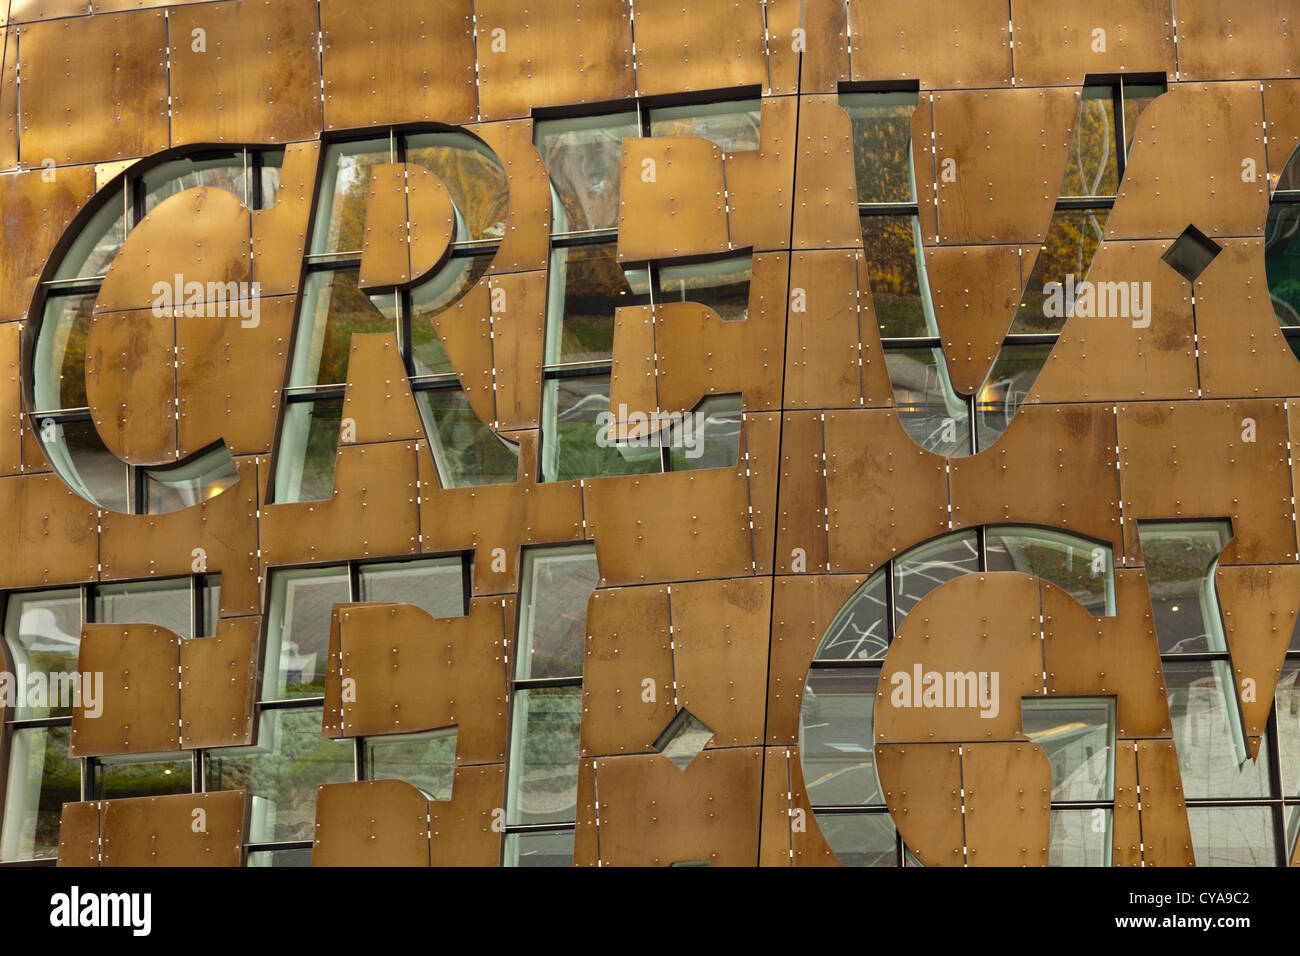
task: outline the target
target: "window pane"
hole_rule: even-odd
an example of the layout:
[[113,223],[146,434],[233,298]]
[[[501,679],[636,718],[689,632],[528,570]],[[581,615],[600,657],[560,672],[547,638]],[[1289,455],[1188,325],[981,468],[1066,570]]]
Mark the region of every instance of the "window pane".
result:
[[595,551],[591,546],[581,545],[573,547],[537,549],[525,551],[523,586],[516,668],[518,679],[580,677],[582,673],[588,601],[599,580]]
[[971,454],[970,411],[967,400],[955,392],[950,382],[942,352],[935,348],[887,349],[884,354],[892,386],[900,423],[916,443],[937,454],[959,457]]
[[493,484],[512,484],[518,479],[518,447],[506,441],[484,424],[473,410],[463,389],[458,386],[416,391],[416,400],[442,485],[446,488]]
[[78,234],[76,239],[61,263],[55,276],[58,280],[104,276],[126,237],[126,208],[125,193],[121,187],[116,187],[106,199],[105,203]]
[[1112,811],[1098,808],[1074,810],[1051,810],[1050,818],[1049,866],[1066,867],[1104,867],[1110,865],[1112,841]]
[[322,712],[320,707],[267,710],[260,717],[256,746],[218,749],[207,751],[206,784],[208,791],[247,790],[250,802],[249,843],[313,840],[317,787],[322,784],[353,781],[354,777],[354,748],[352,740],[332,740],[321,737]]
[[315,401],[290,403],[286,406],[280,450],[275,460],[275,478],[274,501],[279,504],[331,498],[341,427],[343,399],[319,399]]
[[1257,762],[1248,760],[1229,664],[1225,661],[1206,662],[1166,660],[1164,669],[1174,740],[1181,772],[1183,791],[1188,798],[1240,798],[1270,796],[1268,744],[1262,745]]
[[607,373],[585,376],[568,376],[547,381],[544,396],[543,464],[544,480],[549,481],[616,475],[656,473],[661,471],[661,453],[657,436],[650,435],[619,444],[609,434],[609,398],[610,378]]
[[1300,797],[1300,658],[1286,658],[1279,680],[1275,698],[1283,792],[1287,797]]
[[1188,812],[1195,862],[1198,867],[1213,866],[1277,866],[1276,836],[1272,810],[1266,807],[1190,807]]
[[427,133],[407,137],[406,162],[430,169],[446,187],[458,213],[455,240],[460,241],[502,238],[505,233],[509,188],[505,172],[489,148],[473,137],[460,133]]
[[975,531],[949,535],[911,550],[895,560],[893,574],[895,621],[896,629],[921,599],[937,587],[964,574],[979,571],[978,538]]
[[880,92],[841,95],[839,102],[849,116],[852,129],[855,171],[859,203],[900,202],[915,202],[915,189],[911,151],[911,122],[918,103],[918,94],[914,92]]
[[929,295],[928,280],[923,283],[918,267],[917,249],[921,248],[918,219],[911,216],[865,216],[861,221],[866,264],[873,308],[882,338],[938,336]]
[[1095,617],[1114,613],[1114,570],[1112,548],[1048,530],[1027,528],[989,528],[986,533],[987,571],[1015,571],[1039,576],[1067,592]]
[[244,166],[242,153],[237,153],[200,160],[184,159],[165,164],[146,173],[142,178],[145,192],[144,209],[146,215],[166,199],[187,189],[202,187],[220,188],[233,194],[241,203],[248,204],[250,200],[246,195]]
[[654,109],[650,110],[651,136],[696,137],[710,140],[729,153],[759,149],[760,105],[759,99]]
[[51,294],[46,301],[35,351],[33,374],[35,408],[43,412],[88,407],[85,366],[87,341],[92,313],[97,294],[91,293],[66,295]]
[[566,867],[573,866],[574,830],[565,830],[507,833],[505,843],[505,865],[516,867]]
[[888,649],[889,637],[887,602],[888,575],[882,570],[872,575],[836,615],[822,640],[816,655],[817,660],[848,659],[883,659]]
[[1209,652],[1227,652],[1214,582],[1213,568],[1219,554],[1231,538],[1230,522],[1175,524],[1139,524],[1139,538],[1146,571],[1158,643],[1162,654]]
[[[1058,333],[1063,327],[1073,303],[1072,291],[1085,279],[1102,238],[1109,211],[1102,210],[1058,210],[1054,212],[1046,235],[1025,285],[1020,304],[1010,330],[1014,334],[1037,334]],[[1022,270],[1031,264],[1023,261]]]
[[552,185],[554,212],[553,233],[558,233],[617,228],[622,146],[622,138],[638,138],[640,134],[635,113],[619,114],[540,122],[536,124],[535,143],[548,171]]
[[247,856],[246,867],[311,867],[311,848],[296,848],[290,849],[255,851],[250,851]]
[[1022,700],[1022,731],[1046,752],[1052,766],[1052,802],[1086,801],[1101,802],[1114,800],[1114,766],[1115,704],[1113,699],[1096,699],[1045,698]]
[[57,726],[45,728],[13,729],[10,743],[8,780],[4,806],[3,833],[0,839],[0,859],[7,861],[56,858],[63,804],[80,800],[80,761],[69,758],[71,726]]
[[452,727],[428,732],[399,736],[371,738],[364,741],[365,777],[372,780],[389,779],[405,781],[419,789],[431,800],[446,801],[452,799],[454,773],[456,760],[457,728]]
[[188,752],[179,756],[174,754],[115,756],[97,759],[95,766],[94,787],[95,800],[188,793],[192,792],[193,762]]
[[551,271],[548,288],[547,363],[551,365],[611,359],[616,308],[649,305],[649,275],[645,269],[624,271],[616,259],[616,244],[612,242],[554,249],[551,256]]
[[202,636],[211,636],[215,635],[220,613],[221,574],[206,575],[202,583],[201,596],[203,615],[202,623],[203,627]]
[[[1265,269],[1273,308],[1280,327],[1300,327],[1300,243],[1296,240],[1300,232],[1300,204],[1274,202],[1270,206],[1266,224],[1265,243]],[[1300,163],[1293,163],[1286,168],[1296,170],[1296,178],[1300,181]]]
[[800,759],[808,796],[813,806],[847,806],[882,805],[884,800],[876,772],[872,732],[874,700],[880,675],[875,668],[812,668],[804,688],[800,716]]
[[740,440],[743,417],[741,395],[712,396],[702,401],[695,411],[662,429],[659,443],[669,449],[670,470],[679,471],[736,466],[739,461]]
[[[77,673],[81,628],[80,594],[76,589],[28,593],[13,593],[8,596],[5,619],[5,637],[18,689],[26,689],[28,676],[39,673],[47,675]],[[71,715],[71,707],[29,706],[40,701],[20,692],[12,719],[24,719]]]
[[1123,88],[1123,107],[1126,141],[1125,149],[1127,153],[1131,148],[1134,136],[1138,129],[1141,114],[1156,98],[1166,92],[1162,85],[1130,85],[1126,83]]
[[749,291],[752,272],[752,256],[740,256],[698,264],[663,266],[658,271],[659,285],[655,303],[689,302],[704,305],[714,310],[725,321],[735,321],[747,319]]
[[1089,196],[1115,196],[1118,180],[1116,129],[1112,88],[1108,86],[1090,86],[1083,89],[1075,127],[1075,133],[1068,152],[1065,172],[1060,191],[1062,196],[1078,197]]
[[256,207],[260,209],[274,208],[282,177],[282,170],[285,152],[283,148],[260,151],[260,201]]
[[977,398],[977,439],[981,450],[991,447],[1006,430],[1018,409],[1030,392],[1052,349],[1051,345],[1033,345],[1007,344],[1002,347]]
[[185,509],[214,497],[238,483],[238,472],[228,449],[224,444],[213,451],[179,468],[153,469],[145,471],[147,510],[149,514],[165,514]]
[[192,637],[191,583],[189,578],[152,580],[94,587],[93,612],[95,622],[118,624],[150,624],[166,628],[181,637]]
[[392,294],[371,296],[359,289],[359,269],[311,272],[306,281],[294,350],[292,387],[345,384],[352,334],[396,333],[396,297]]
[[581,700],[581,687],[520,689],[515,693],[509,768],[508,823],[512,825],[575,821]]
[[491,263],[493,255],[454,256],[430,279],[411,291],[412,312],[411,331],[414,369],[416,375],[448,375],[456,372],[445,350],[435,324],[435,317],[452,308],[482,277]]
[[93,424],[88,421],[54,425],[53,420],[41,422],[38,430],[43,450],[61,477],[83,497],[103,509],[121,513],[129,513],[129,474],[127,465],[108,451]]
[[897,832],[888,813],[867,813],[835,814],[823,813],[817,819],[817,825],[842,865],[846,867],[894,867],[898,865],[896,840]]
[[393,162],[389,140],[385,138],[365,142],[340,144],[330,147],[327,151],[311,248],[312,254],[351,252],[359,254],[363,247],[366,209],[368,199],[371,169],[375,166]]
[[414,604],[436,618],[459,617],[466,614],[465,564],[460,557],[366,565],[359,568],[360,600],[365,602]]
[[324,694],[331,613],[334,604],[350,602],[349,578],[346,568],[313,569],[274,571],[271,581],[271,607],[268,624],[263,699],[271,700],[319,696]]

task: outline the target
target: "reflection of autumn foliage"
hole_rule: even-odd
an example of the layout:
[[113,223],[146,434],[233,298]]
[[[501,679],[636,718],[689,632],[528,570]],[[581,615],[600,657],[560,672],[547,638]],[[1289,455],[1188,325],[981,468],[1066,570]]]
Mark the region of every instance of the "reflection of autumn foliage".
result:
[[538,133],[537,144],[559,200],[563,222],[557,221],[556,231],[577,231],[612,228],[617,226],[622,138],[639,136],[634,114],[630,114],[624,122],[600,128],[578,129]]
[[[311,280],[325,287],[319,289],[313,314],[302,316],[303,320],[313,322],[318,329],[324,327],[320,365],[316,381],[321,385],[345,382],[352,334],[393,333],[396,327],[394,314],[380,310],[368,295],[358,287],[359,270],[348,269],[318,275]],[[386,297],[380,301],[391,301],[391,297]]]
[[466,223],[467,234],[456,238],[462,241],[504,237],[509,195],[507,178],[501,166],[485,152],[472,148],[465,137],[436,137],[413,137],[407,150],[407,162],[428,168],[442,181]]
[[1046,298],[1044,288],[1047,283],[1064,283],[1068,275],[1073,275],[1076,283],[1085,278],[1100,242],[1109,213],[1105,208],[1091,211],[1062,210],[1055,213],[1022,296],[1021,304],[1012,327],[1012,333],[1058,333],[1065,323],[1065,317],[1049,317],[1045,315],[1044,303]]
[[890,93],[845,97],[842,102],[850,117],[852,128],[854,160],[859,202],[913,202],[910,178],[911,122],[916,106],[916,95]]

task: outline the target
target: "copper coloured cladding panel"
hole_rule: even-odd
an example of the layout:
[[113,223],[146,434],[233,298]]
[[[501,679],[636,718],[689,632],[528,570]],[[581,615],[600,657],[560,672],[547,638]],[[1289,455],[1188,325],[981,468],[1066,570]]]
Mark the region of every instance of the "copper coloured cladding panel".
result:
[[840,81],[849,80],[848,7],[842,0],[771,0],[766,5],[766,17],[769,36],[768,51],[769,86],[763,91],[772,95],[798,93],[834,93]]
[[627,0],[571,1],[524,7],[507,0],[477,0],[474,7],[477,26],[478,84],[483,119],[526,117],[533,108],[622,99],[633,95],[631,3]]
[[722,0],[710,6],[708,17],[675,0],[641,0],[633,4],[633,30],[636,42],[636,77],[638,95],[648,96],[686,91],[725,89],[764,84],[767,77],[767,64],[764,50],[762,8],[751,0]]
[[100,578],[105,581],[194,574],[196,562],[204,572],[221,573],[221,613],[226,617],[258,614],[260,605],[257,553],[258,546],[256,469],[254,459],[244,458],[235,461],[238,482],[192,507],[165,514],[144,515],[100,512]]
[[1200,275],[1195,283],[1199,381],[1205,398],[1221,398],[1284,396],[1300,393],[1300,365],[1280,329],[1271,298],[1265,260],[1265,241],[1259,238],[1221,239],[1222,250]]
[[[1169,241],[1111,242],[1102,242],[1085,277],[1075,276],[1076,287],[1084,280],[1093,286],[1095,303],[1105,302],[1105,307],[1093,306],[1086,311],[1077,303],[1025,401],[1032,403],[1143,401],[1197,398],[1195,327],[1190,283],[1161,259],[1172,245]],[[1132,285],[1140,277],[1141,283],[1136,293],[1143,303],[1139,316]],[[1126,289],[1129,307],[1123,308]]]
[[[1287,459],[1287,419],[1285,405],[1279,400],[1262,399],[1227,402],[1142,403],[1118,406],[1118,434],[1120,453],[1120,482],[1126,525],[1126,555],[1138,555],[1138,520],[1232,517],[1234,538],[1223,551],[1222,564],[1290,563],[1295,560],[1296,542],[1291,507],[1291,477]],[[1241,494],[1243,486],[1252,489],[1250,494]],[[1160,475],[1158,482],[1145,476]]]
[[4,255],[0,257],[0,322],[25,318],[39,279],[56,244],[73,219],[95,193],[95,174],[91,165],[60,168],[52,181],[41,171],[20,172],[14,175],[0,176],[0,208],[4,209],[5,227]]
[[541,385],[545,338],[547,275],[545,270],[495,275],[489,281],[489,303],[495,297],[500,309],[490,304],[496,401],[495,409],[499,428],[503,431],[538,428],[541,409]]
[[748,488],[743,469],[719,468],[661,475],[598,479],[585,484],[583,495],[587,537],[595,540],[602,586],[741,576],[752,572],[753,552],[748,513]]
[[828,570],[827,489],[825,473],[825,457],[824,414],[819,412],[793,412],[783,416],[780,479],[779,483],[776,567],[778,573],[816,573]]
[[452,796],[449,801],[429,801],[430,857],[432,866],[496,866],[500,864],[502,844],[501,820],[505,798],[504,766],[456,767],[454,777]]
[[939,0],[852,0],[848,3],[853,81],[881,81],[918,80],[922,87],[943,89],[1007,87],[1011,85],[1011,48],[1008,34],[1007,5],[1003,0],[969,0],[958,5]]
[[1020,301],[1022,261],[1021,248],[1014,246],[958,246],[924,248],[926,272],[929,276],[934,315],[942,341],[947,366],[954,388],[963,395],[975,395],[984,384],[1010,327]]
[[1172,80],[1176,71],[1172,8],[1168,0],[1103,0],[1082,4],[1064,0],[1011,0],[1010,8],[1014,42],[1015,83],[1020,86],[1081,85],[1089,75],[1122,73],[1167,73]]
[[1016,742],[967,744],[962,748],[961,761],[967,865],[976,866],[1047,866],[1049,853],[1052,768],[1046,754],[1036,743]]
[[[948,479],[943,458],[916,445],[900,424],[897,413],[889,408],[826,412],[825,431],[830,570],[836,572],[867,572],[915,544],[948,530]],[[862,507],[862,501],[874,502],[871,508]]]
[[324,115],[326,131],[410,122],[466,123],[478,118],[471,0],[414,4],[401,0],[375,0],[359,6],[351,0],[320,0],[324,73]]
[[272,449],[295,316],[299,305],[299,297],[290,295],[240,300],[233,304],[239,311],[224,318],[182,316],[176,319],[176,379],[179,453],[183,458],[205,449],[220,438],[232,455],[268,454]]
[[162,11],[143,11],[97,17],[38,23],[19,28],[19,71],[22,88],[20,158],[24,167],[40,167],[48,158],[57,164],[97,162],[150,155],[169,146],[166,20]]
[[1262,234],[1267,214],[1268,193],[1262,107],[1259,83],[1183,83],[1174,87],[1143,111],[1133,135],[1131,151],[1115,208],[1106,226],[1106,239],[1177,238],[1190,223],[1212,238]]
[[706,861],[713,866],[752,866],[757,865],[763,759],[762,747],[701,751],[684,771],[665,756],[637,755],[602,758],[595,761],[596,788],[600,798],[600,814],[597,832],[602,866],[665,866],[675,863]]
[[1297,10],[1286,0],[1260,0],[1246,8],[1227,0],[1200,0],[1178,7],[1178,40],[1179,68],[1183,77],[1190,80],[1226,78],[1237,79],[1272,78],[1297,75],[1297,62],[1300,58],[1300,34],[1297,30]]
[[852,127],[847,113],[839,106],[837,97],[831,94],[800,97],[796,145],[793,242],[793,249],[852,249],[862,247],[861,227],[857,210],[857,188],[852,147]]
[[18,323],[0,324],[0,475],[16,475],[22,471],[22,427],[23,423],[21,329]]
[[468,616],[437,618],[410,604],[377,604],[340,607],[340,657],[337,665],[343,682],[355,689],[354,700],[341,696],[342,735],[348,737],[405,733],[457,726],[457,766],[498,762],[504,759],[503,744],[506,733],[506,662],[501,603],[498,599],[479,598],[471,602]]
[[180,702],[181,748],[186,749],[220,746],[239,746],[251,744],[253,735],[253,718],[261,619],[257,617],[223,619],[217,623],[214,636],[183,639],[180,644]]
[[699,137],[655,137],[623,140],[618,223],[618,261],[624,263],[724,253],[730,248],[727,222],[723,156],[720,146]]
[[100,860],[100,848],[99,844],[101,803],[97,802],[65,803],[60,816],[58,862],[59,867],[98,867]]
[[1137,776],[1140,793],[1140,817],[1143,842],[1143,860],[1145,866],[1194,866],[1194,856],[1177,752],[1173,741],[1154,740],[1137,742]]
[[180,659],[179,638],[168,629],[146,624],[83,624],[77,668],[80,673],[103,674],[103,700],[95,703],[103,712],[96,715],[87,701],[73,711],[70,755],[75,757],[157,753],[179,749],[180,693],[177,677]]
[[171,119],[173,144],[220,142],[282,142],[306,139],[319,135],[322,123],[318,18],[319,6],[316,0],[278,0],[274,3],[233,2],[178,6],[169,11]]
[[302,260],[312,208],[321,146],[318,142],[289,144],[285,150],[279,187],[274,196],[266,197],[272,207],[254,211],[251,217],[253,277],[265,297],[297,292],[302,272]]
[[177,320],[169,311],[161,315],[150,309],[103,313],[92,320],[86,343],[85,367],[87,399],[94,424],[106,448],[119,459],[137,465],[170,465],[180,458],[177,437],[175,326]]
[[531,118],[512,121],[478,124],[467,127],[491,149],[502,164],[509,188],[504,234],[488,273],[504,273],[547,269],[550,248],[551,208],[550,180],[544,163],[533,142],[534,127]]
[[865,581],[865,577],[855,575],[777,576],[774,580],[767,700],[767,744],[772,745],[791,745],[798,743],[801,701],[810,664],[818,646],[839,610]]
[[729,153],[724,157],[730,239],[736,247],[752,247],[760,252],[789,248],[792,224],[796,143],[796,121],[799,105],[794,97],[770,97],[762,99],[760,115],[760,144],[758,149]]
[[1300,144],[1300,80],[1276,80],[1263,83],[1263,113],[1265,124],[1269,186],[1271,191],[1277,188],[1281,175]]
[[240,866],[247,813],[245,790],[210,793],[131,798],[101,802],[101,867]]
[[883,791],[891,815],[905,843],[924,866],[963,866],[965,862],[965,843],[962,790],[961,759],[958,747],[943,742],[899,745],[875,745],[875,757]]
[[1272,566],[1218,567],[1215,576],[1216,589],[1222,611],[1224,632],[1231,656],[1234,681],[1252,757],[1256,755],[1263,737],[1287,650],[1292,638],[1300,605],[1300,565],[1284,564]]
[[366,184],[365,222],[358,284],[360,288],[380,290],[403,286],[412,281],[410,255],[410,229],[408,220],[406,175],[409,164],[388,163],[371,166]]
[[8,170],[17,166],[19,134],[17,47],[19,32],[17,28],[0,28],[0,97],[0,169]]
[[1051,697],[1090,696],[1116,698],[1116,734],[1118,739],[1170,737],[1172,725],[1145,573],[1142,569],[1120,569],[1115,572],[1115,616],[1092,616],[1067,592],[1040,578],[1044,643],[1043,648],[1047,695]]
[[667,586],[647,586],[594,590],[588,603],[585,651],[582,669],[583,709],[580,748],[582,756],[653,752],[656,740],[676,715],[674,657],[670,635],[671,614]]
[[983,454],[949,461],[953,528],[1012,523],[1051,526],[1110,543],[1117,557],[1123,553],[1119,503],[1119,485],[1115,454],[1116,424],[1111,405],[1064,405],[1060,406],[1026,406],[1020,409],[1001,438]]
[[1132,741],[1117,741],[1114,774],[1115,795],[1112,822],[1112,866],[1142,866],[1142,839],[1139,808],[1139,796],[1137,778],[1137,744]]
[[342,410],[342,420],[351,424],[350,443],[361,444],[393,441],[423,439],[424,431],[416,403],[413,397],[395,335],[385,334],[352,335],[347,375],[348,379]]
[[766,574],[772,572],[777,522],[777,488],[779,465],[778,445],[780,434],[779,416],[774,413],[748,413],[743,416],[742,437],[742,460],[748,474],[755,573]]
[[14,542],[23,542],[23,547],[0,549],[0,579],[15,588],[93,581],[97,576],[98,537],[96,523],[97,509],[68,487],[62,479],[51,473],[0,478],[0,513],[10,516],[9,531]]
[[939,242],[946,244],[983,243],[1038,243],[1044,239],[1059,190],[1079,102],[1079,93],[1067,89],[1007,90],[942,91],[933,95],[933,123],[937,168],[950,175],[939,174],[937,188]]
[[379,867],[428,867],[430,850],[428,823],[429,800],[415,787],[401,780],[368,780],[357,782],[320,785],[317,792],[312,858],[312,866]]
[[709,747],[755,746],[763,744],[767,674],[767,661],[772,603],[771,579],[740,579],[725,581],[688,582],[674,586],[671,597],[674,672],[680,704],[715,732]]
[[[862,324],[874,324],[869,294],[864,298],[858,284],[861,251],[835,250],[793,253],[790,262],[790,308],[787,320],[785,383],[785,406],[797,408],[843,408],[859,406],[862,396]],[[864,303],[869,309],[862,313]]]
[[262,566],[266,567],[365,556],[394,556],[418,551],[418,522],[416,449],[414,442],[396,442],[371,445],[341,445],[336,460],[333,497],[324,501],[277,504],[262,508],[259,523]]
[[[886,655],[874,705],[874,737],[877,744],[950,743],[1023,740],[1020,708],[1009,703],[1044,695],[1043,647],[1038,579],[1026,573],[966,574],[941,585],[922,598],[902,622]],[[967,674],[982,681],[963,686],[943,686],[944,674]],[[935,708],[935,700],[947,706]]]

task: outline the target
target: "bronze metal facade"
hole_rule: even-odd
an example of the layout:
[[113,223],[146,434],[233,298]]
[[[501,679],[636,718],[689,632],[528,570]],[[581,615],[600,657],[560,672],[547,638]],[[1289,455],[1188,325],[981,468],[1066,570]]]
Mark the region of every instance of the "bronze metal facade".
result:
[[1300,572],[1292,427],[1300,417],[1300,6],[1291,0],[780,0],[591,0],[524,5],[498,0],[5,0],[0,3],[0,505],[5,618],[0,860],[85,865],[1281,865],[1300,859]]

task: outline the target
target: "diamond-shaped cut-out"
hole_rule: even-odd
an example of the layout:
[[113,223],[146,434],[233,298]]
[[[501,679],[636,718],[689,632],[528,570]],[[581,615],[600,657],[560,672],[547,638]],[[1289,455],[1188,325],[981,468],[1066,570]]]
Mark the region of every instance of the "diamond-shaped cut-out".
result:
[[683,771],[714,736],[714,732],[685,708],[681,708],[654,743],[655,750],[672,760]]
[[1161,257],[1165,262],[1190,281],[1195,281],[1212,262],[1222,250],[1220,246],[1190,224]]

